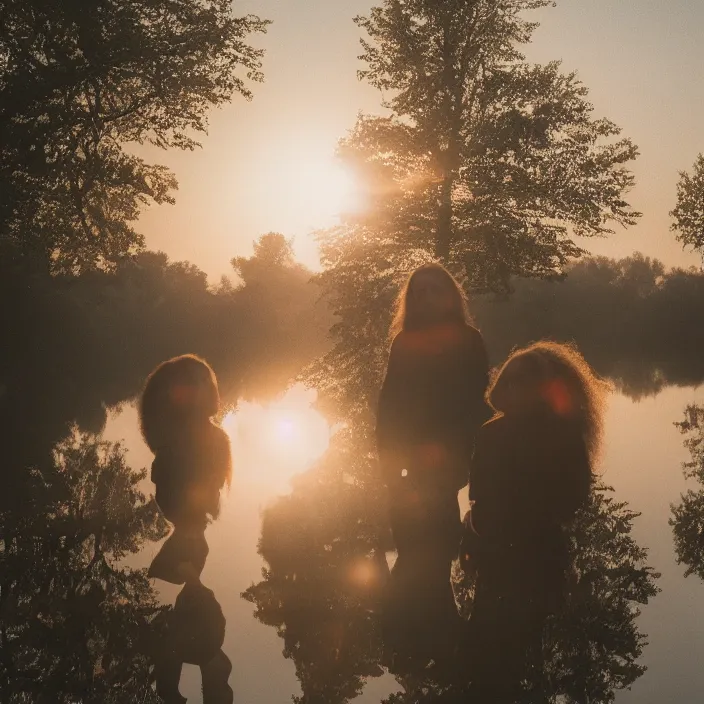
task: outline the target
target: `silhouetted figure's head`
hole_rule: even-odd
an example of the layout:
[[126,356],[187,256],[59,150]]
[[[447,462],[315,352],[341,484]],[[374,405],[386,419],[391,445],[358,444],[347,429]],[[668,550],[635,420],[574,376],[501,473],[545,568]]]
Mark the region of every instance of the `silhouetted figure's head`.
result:
[[598,454],[601,442],[603,426],[603,409],[605,396],[610,387],[608,383],[597,376],[575,346],[544,341],[513,352],[496,375],[488,393],[489,400],[494,409],[505,415],[532,413],[539,408],[566,421],[572,421],[580,431],[593,463]]
[[441,264],[431,263],[417,268],[409,277],[398,298],[392,329],[393,336],[403,330],[411,330],[442,322],[452,322],[467,323],[469,318],[466,299],[461,287],[451,274]]
[[171,442],[175,432],[209,421],[218,413],[220,401],[216,377],[211,367],[201,358],[190,354],[176,357],[160,364],[148,377],[142,394],[139,411],[142,434],[149,448],[154,452]]

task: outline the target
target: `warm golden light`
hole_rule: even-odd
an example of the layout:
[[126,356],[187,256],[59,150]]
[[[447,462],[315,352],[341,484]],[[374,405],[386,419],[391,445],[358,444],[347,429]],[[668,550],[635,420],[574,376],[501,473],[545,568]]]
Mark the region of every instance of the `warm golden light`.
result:
[[318,253],[317,246],[311,234],[315,230],[335,225],[342,214],[359,211],[363,205],[360,187],[354,175],[336,157],[328,142],[321,141],[315,134],[308,134],[287,142],[273,140],[269,147],[260,154],[251,176],[255,206],[267,211],[268,230],[281,232],[294,237],[294,250],[298,259],[307,265],[316,268],[318,264]]
[[361,559],[352,565],[349,572],[350,580],[360,586],[370,586],[378,580],[378,571],[369,559]]
[[[331,157],[327,158],[318,157],[293,165],[282,165],[279,171],[279,178],[285,179],[285,185],[281,184],[283,207],[299,210],[303,213],[310,213],[322,223],[328,223],[343,213],[355,208],[356,184],[351,174]],[[274,184],[278,180],[274,176]]]
[[275,488],[277,492],[287,490],[290,478],[308,468],[328,449],[331,431],[326,419],[312,407],[317,397],[316,392],[301,385],[295,385],[277,400],[265,406],[259,404],[246,402],[239,405],[237,410],[227,415],[223,422],[223,427],[231,437],[235,477]]

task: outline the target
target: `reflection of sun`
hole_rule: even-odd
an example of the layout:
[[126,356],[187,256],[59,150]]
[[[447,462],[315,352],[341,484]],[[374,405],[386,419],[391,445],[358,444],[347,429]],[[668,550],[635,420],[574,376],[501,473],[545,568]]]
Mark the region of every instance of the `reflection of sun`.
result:
[[284,489],[292,476],[305,470],[324,454],[328,447],[331,433],[330,428],[325,418],[312,407],[317,397],[316,392],[296,384],[280,398],[266,406],[247,402],[241,403],[236,411],[227,415],[222,425],[231,437],[235,477],[263,483],[279,491]]
[[285,441],[289,441],[295,438],[297,430],[295,419],[287,418],[282,418],[276,422],[276,433],[281,440]]

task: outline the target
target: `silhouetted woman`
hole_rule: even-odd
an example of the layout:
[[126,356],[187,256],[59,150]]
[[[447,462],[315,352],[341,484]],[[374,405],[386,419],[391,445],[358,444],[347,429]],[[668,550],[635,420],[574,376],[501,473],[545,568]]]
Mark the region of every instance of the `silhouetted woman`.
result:
[[[400,295],[392,331],[394,335],[386,374],[380,394],[377,421],[377,445],[383,479],[388,489],[390,522],[398,556],[392,575],[389,608],[394,599],[402,612],[415,611],[418,618],[428,621],[452,618],[455,611],[450,582],[450,566],[459,546],[461,530],[457,493],[466,483],[474,435],[490,413],[484,397],[488,383],[488,362],[482,336],[468,321],[466,301],[461,288],[448,271],[438,264],[428,264],[414,271]],[[414,625],[404,616],[399,616],[410,629]],[[407,610],[399,602],[407,603]]]
[[589,499],[592,483],[592,469],[599,449],[602,426],[602,403],[607,384],[599,379],[574,347],[542,341],[512,354],[497,376],[488,396],[498,415],[481,428],[470,470],[470,512],[465,519],[465,534],[460,555],[463,567],[476,573],[476,593],[470,623],[472,666],[476,679],[497,694],[518,686],[526,673],[526,652],[540,646],[545,619],[562,605],[569,561],[569,546],[565,528]]
[[139,411],[143,437],[155,456],[150,477],[156,487],[156,500],[165,518],[174,525],[174,532],[165,543],[150,567],[149,576],[177,584],[185,583],[187,576],[201,575],[208,552],[204,532],[210,520],[218,516],[221,489],[230,483],[232,470],[229,436],[211,420],[218,413],[220,401],[215,373],[205,361],[194,355],[182,355],[160,364],[148,377],[142,394]]

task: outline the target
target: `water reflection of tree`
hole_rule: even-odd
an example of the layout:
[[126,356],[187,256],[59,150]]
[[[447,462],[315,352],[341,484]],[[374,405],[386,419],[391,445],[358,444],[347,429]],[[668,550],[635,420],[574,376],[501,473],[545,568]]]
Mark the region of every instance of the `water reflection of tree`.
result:
[[146,473],[128,468],[122,448],[82,434],[58,445],[52,471],[32,472],[31,504],[4,511],[0,517],[0,698],[4,702],[97,702],[152,701],[149,649],[161,610],[144,571],[127,568],[122,560],[140,550],[145,541],[161,539],[166,529],[153,500],[147,500],[138,488]]
[[691,405],[686,408],[684,420],[676,424],[684,438],[684,445],[690,454],[690,459],[682,464],[685,477],[698,483],[699,489],[690,489],[682,495],[679,503],[672,506],[672,512],[669,523],[673,530],[677,562],[686,566],[685,577],[694,574],[704,580],[704,406]]
[[[262,580],[242,595],[256,606],[256,619],[277,629],[284,642],[284,656],[294,661],[303,692],[298,702],[346,702],[359,694],[366,678],[381,675],[388,664],[378,622],[381,590],[385,578],[384,544],[379,539],[379,505],[365,489],[340,477],[333,480],[316,470],[300,480],[293,492],[265,512],[259,551],[267,563]],[[527,701],[574,701],[611,702],[615,692],[631,685],[646,669],[638,661],[646,638],[637,628],[638,607],[656,594],[655,574],[645,563],[646,553],[629,534],[635,514],[602,487],[575,525],[573,538],[574,568],[568,602],[563,612],[547,625],[543,649],[527,690]],[[444,700],[453,701],[468,687],[466,668],[454,667],[452,672],[435,673],[431,670],[394,672],[404,691],[387,699],[389,704]],[[471,611],[471,585],[457,584],[457,599],[464,613]]]
[[259,549],[269,566],[263,571],[263,581],[247,590],[243,596],[255,605],[257,618],[263,623],[274,627],[284,642],[284,655],[294,661],[303,692],[300,702],[346,702],[361,693],[365,678],[381,675],[381,643],[377,624],[372,611],[377,601],[378,562],[373,557],[374,530],[368,521],[368,510],[363,493],[351,484],[344,482],[320,484],[313,474],[298,480],[296,490],[264,513]]

